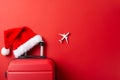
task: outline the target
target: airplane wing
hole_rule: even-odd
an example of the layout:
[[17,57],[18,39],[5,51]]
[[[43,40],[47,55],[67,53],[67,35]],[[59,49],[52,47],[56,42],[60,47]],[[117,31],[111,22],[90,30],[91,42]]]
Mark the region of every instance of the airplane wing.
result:
[[68,37],[65,37],[65,39],[68,45]]
[[61,36],[63,36],[63,34],[58,34]]

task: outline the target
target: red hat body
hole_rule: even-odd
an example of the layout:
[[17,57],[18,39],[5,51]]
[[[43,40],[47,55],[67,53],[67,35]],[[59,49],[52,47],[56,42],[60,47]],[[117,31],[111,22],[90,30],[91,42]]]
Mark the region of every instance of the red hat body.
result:
[[19,34],[15,40],[12,47],[13,49],[14,50],[15,50],[20,46],[30,39],[36,35],[33,31],[32,33],[32,30],[31,30],[26,27],[24,27]]

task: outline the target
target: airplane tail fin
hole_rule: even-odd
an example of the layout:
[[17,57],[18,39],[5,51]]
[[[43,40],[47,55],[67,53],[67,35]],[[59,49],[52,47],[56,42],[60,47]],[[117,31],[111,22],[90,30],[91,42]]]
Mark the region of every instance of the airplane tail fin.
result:
[[60,43],[62,43],[62,40],[59,40]]

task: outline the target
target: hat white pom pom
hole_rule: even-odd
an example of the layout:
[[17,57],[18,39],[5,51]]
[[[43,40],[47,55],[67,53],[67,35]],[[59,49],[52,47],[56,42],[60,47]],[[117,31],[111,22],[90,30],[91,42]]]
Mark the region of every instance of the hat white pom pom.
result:
[[5,56],[9,55],[10,51],[10,49],[6,49],[4,46],[1,50],[1,54],[4,56]]

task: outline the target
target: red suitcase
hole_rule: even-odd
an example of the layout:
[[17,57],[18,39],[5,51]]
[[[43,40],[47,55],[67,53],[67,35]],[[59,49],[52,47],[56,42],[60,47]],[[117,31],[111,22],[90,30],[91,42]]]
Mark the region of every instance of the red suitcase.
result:
[[[54,80],[55,78],[55,72],[54,67],[55,69],[54,63],[51,59],[47,58],[40,58],[36,57],[38,58],[30,58],[16,59],[12,60],[9,64],[8,68],[7,73],[6,75],[8,80]],[[41,46],[41,56],[43,56],[43,46]]]

